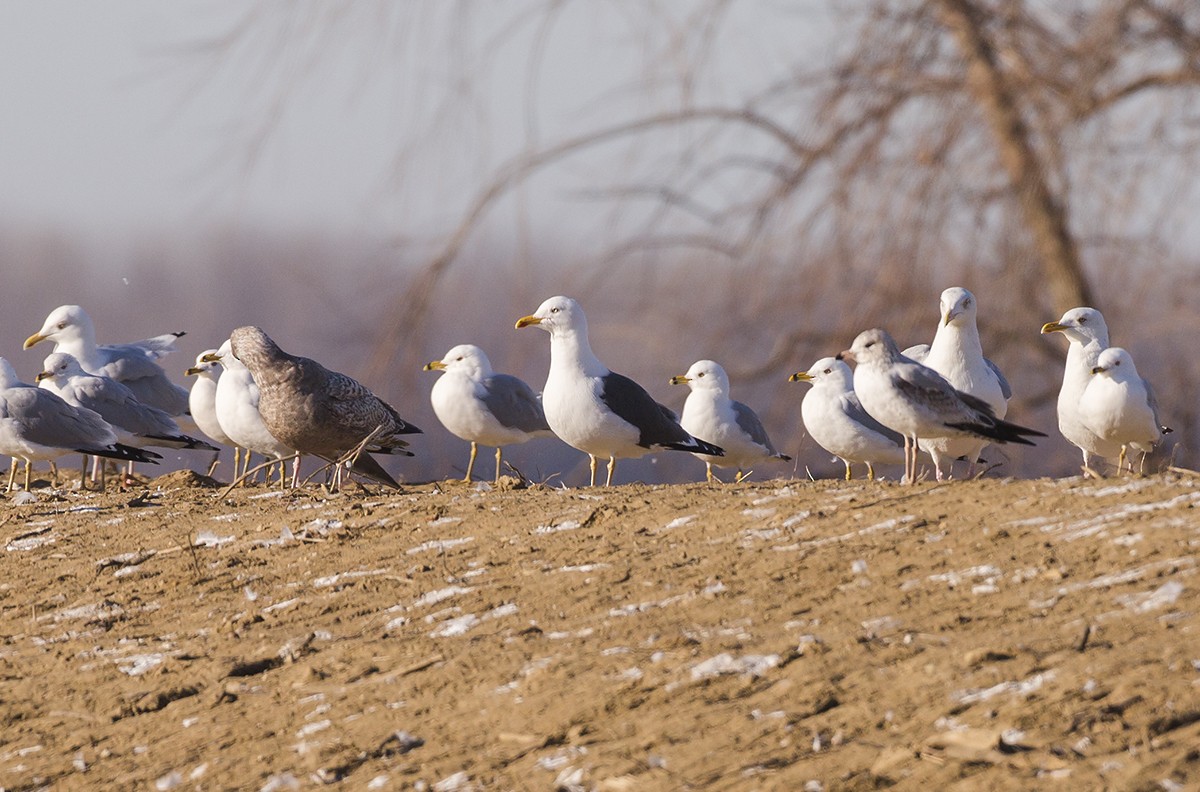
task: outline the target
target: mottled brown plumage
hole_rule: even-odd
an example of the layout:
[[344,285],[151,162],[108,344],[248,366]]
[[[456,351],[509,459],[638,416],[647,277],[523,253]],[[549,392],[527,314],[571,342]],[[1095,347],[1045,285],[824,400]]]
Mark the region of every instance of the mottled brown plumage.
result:
[[[250,370],[261,393],[259,410],[271,434],[281,442],[301,452],[333,461],[351,451],[369,435],[379,429],[366,451],[372,453],[413,455],[404,449],[409,444],[399,436],[422,431],[403,420],[393,408],[351,377],[325,368],[314,360],[286,353],[259,327],[246,326],[235,329],[230,337],[232,352]],[[360,455],[352,470],[397,488],[397,482],[365,452]]]

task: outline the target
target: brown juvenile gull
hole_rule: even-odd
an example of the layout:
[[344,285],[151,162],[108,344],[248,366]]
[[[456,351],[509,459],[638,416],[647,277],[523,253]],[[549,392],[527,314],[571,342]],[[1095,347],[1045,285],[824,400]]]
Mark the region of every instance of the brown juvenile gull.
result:
[[398,489],[400,485],[366,452],[411,456],[401,435],[420,433],[420,429],[403,420],[393,408],[352,377],[330,370],[313,360],[285,353],[260,327],[244,326],[234,330],[230,337],[232,352],[250,371],[260,390],[259,410],[270,433],[281,442],[303,454],[310,454],[334,462],[353,450],[374,433],[364,452],[357,455],[351,470]]

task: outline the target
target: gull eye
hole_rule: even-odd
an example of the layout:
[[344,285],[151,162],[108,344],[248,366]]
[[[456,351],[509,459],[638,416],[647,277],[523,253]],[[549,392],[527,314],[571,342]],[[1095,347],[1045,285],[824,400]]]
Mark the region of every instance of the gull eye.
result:
[[63,321],[63,322],[58,323],[57,328],[58,329],[63,329],[67,326],[67,322]]
[[1078,324],[1082,324],[1086,323],[1087,319],[1087,317],[1079,317],[1077,321]]
[[555,307],[551,309],[551,313],[554,314],[559,313],[560,309],[561,308]]
[[698,378],[702,378],[705,376],[705,372],[701,372],[697,374]]
[[458,361],[462,361],[464,358],[463,356],[459,356],[455,359]]
[[826,369],[825,369],[823,373],[826,374],[830,374],[832,370],[833,369],[828,368]]
[[865,344],[865,348],[870,348],[874,346],[875,342],[873,341]]

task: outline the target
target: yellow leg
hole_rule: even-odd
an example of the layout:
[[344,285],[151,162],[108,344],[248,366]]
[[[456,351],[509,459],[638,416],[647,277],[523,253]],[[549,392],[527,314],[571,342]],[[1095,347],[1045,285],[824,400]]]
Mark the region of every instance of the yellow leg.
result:
[[873,481],[875,480],[875,475],[872,463],[868,461],[867,463],[868,475],[868,480]]
[[7,488],[7,491],[12,491],[15,483],[16,472],[18,464],[18,460],[15,458],[11,458],[11,463]]
[[853,480],[852,479],[851,463],[849,461],[842,459],[845,467],[845,472],[844,479],[847,481]]
[[744,472],[741,468],[738,468],[735,478],[735,483],[739,483],[746,479],[748,476],[752,474],[752,470]]
[[[1126,455],[1126,451],[1127,447],[1122,444],[1119,456],[1118,471],[1121,472],[1124,470],[1124,466]],[[1130,466],[1130,470],[1132,473],[1132,469]]]
[[706,463],[706,480],[710,483],[714,482],[715,478],[712,469],[712,464],[707,462]]
[[495,460],[496,464],[495,469],[495,476],[494,483],[498,483],[501,473],[502,448],[497,446],[495,454]]
[[616,464],[614,456],[610,456],[607,471],[605,487],[611,486],[612,477],[615,470]]
[[597,461],[594,455],[589,454],[590,480],[590,486],[595,486],[595,481]]
[[468,465],[464,479],[465,482],[470,482],[472,473],[477,454],[478,447],[476,442],[472,441]]
[[32,469],[30,460],[26,460],[25,464],[24,479],[24,486],[26,491],[30,491],[31,481],[31,471]]

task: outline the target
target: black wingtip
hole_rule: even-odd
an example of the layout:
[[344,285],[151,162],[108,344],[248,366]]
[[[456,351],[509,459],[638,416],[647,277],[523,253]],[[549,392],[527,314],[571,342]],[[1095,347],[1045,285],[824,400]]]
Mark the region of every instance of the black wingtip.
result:
[[401,489],[400,484],[375,460],[367,453],[360,453],[351,468],[355,472],[398,490]]
[[119,460],[154,464],[158,464],[157,460],[162,459],[162,455],[147,450],[116,443],[110,446],[100,449],[74,449],[78,452],[87,455],[100,456]]
[[220,451],[218,447],[200,439],[185,435],[144,435],[147,439],[159,441],[157,444],[165,445],[171,447],[189,450],[197,450]]
[[661,444],[661,447],[670,449],[721,457],[725,456],[724,449],[711,443],[695,438],[691,438],[691,442],[667,443]]
[[1046,433],[1003,420],[995,420],[993,424],[971,423],[965,422],[946,424],[948,427],[963,430],[1002,443],[1011,443],[1032,446],[1037,445],[1027,437],[1047,437]]

